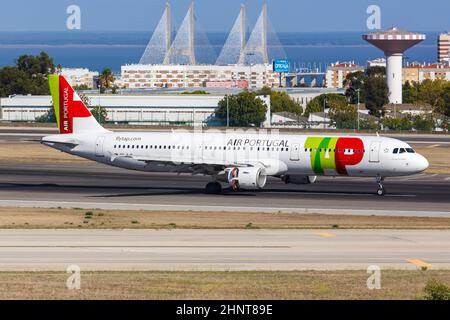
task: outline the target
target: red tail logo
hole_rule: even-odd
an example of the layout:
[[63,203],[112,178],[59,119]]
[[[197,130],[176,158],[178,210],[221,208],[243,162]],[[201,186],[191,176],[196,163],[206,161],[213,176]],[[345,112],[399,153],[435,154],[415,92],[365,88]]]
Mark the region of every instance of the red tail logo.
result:
[[60,92],[59,99],[59,107],[60,123],[59,121],[60,129],[60,133],[68,134],[73,132],[73,122],[74,118],[82,118],[91,117],[92,115],[88,109],[63,76],[59,76],[59,88]]

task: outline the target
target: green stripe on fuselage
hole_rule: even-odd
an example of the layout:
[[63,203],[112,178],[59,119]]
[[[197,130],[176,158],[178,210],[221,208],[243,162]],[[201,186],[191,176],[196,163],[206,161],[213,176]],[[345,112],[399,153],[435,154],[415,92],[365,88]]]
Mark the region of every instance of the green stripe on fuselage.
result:
[[315,173],[319,175],[324,174],[324,169],[336,169],[335,158],[335,150],[338,138],[334,138],[326,137],[327,138],[319,137],[311,137],[306,140],[305,148],[312,149],[310,157],[311,164],[311,168]]

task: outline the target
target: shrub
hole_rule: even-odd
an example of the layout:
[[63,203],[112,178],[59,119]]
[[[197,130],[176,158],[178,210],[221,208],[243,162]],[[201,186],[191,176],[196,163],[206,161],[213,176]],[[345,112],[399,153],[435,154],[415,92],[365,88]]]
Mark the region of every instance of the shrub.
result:
[[425,294],[424,298],[427,300],[450,300],[450,288],[446,285],[439,281],[435,279],[430,279],[427,283],[424,289]]

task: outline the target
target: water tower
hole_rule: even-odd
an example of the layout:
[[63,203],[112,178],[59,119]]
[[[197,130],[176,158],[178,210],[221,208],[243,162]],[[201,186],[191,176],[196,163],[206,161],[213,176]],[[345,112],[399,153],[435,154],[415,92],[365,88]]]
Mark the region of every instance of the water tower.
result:
[[425,40],[426,36],[423,34],[404,31],[398,29],[394,27],[385,31],[375,32],[363,35],[363,39],[380,49],[384,51],[387,62],[386,73],[387,79],[387,83],[389,90],[389,102],[392,104],[402,104],[402,63],[403,53],[408,49]]

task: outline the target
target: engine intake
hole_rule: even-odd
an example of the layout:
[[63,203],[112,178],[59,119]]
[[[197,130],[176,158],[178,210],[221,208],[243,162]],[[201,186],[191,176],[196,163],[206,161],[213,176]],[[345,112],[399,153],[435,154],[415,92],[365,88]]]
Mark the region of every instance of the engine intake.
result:
[[312,184],[316,182],[317,176],[294,175],[285,175],[283,176],[282,177],[282,181],[283,181],[287,184],[294,184],[299,185],[308,184]]
[[226,170],[227,176],[227,181],[231,187],[235,190],[240,189],[249,190],[262,189],[266,185],[267,179],[267,175],[265,169],[260,167],[234,167]]

